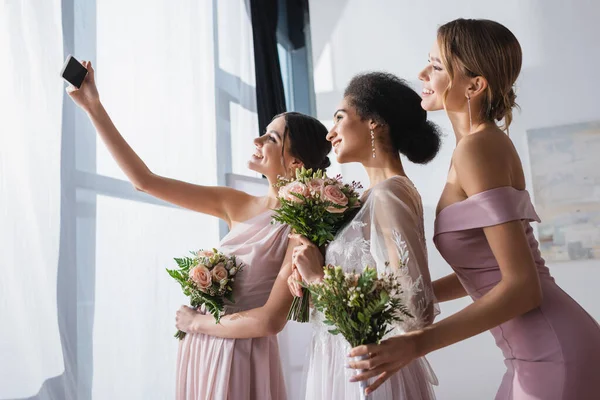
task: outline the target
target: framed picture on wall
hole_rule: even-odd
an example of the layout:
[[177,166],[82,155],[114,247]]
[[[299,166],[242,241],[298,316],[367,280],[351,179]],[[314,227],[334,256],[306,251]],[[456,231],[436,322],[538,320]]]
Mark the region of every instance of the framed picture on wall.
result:
[[529,130],[527,134],[534,194],[536,209],[541,219],[538,232],[542,255],[547,261],[552,262],[592,259],[600,259],[600,121]]

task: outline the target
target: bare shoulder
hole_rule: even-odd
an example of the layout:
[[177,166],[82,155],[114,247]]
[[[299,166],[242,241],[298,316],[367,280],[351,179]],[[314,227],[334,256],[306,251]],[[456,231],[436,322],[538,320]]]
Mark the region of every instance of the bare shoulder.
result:
[[452,159],[460,186],[468,196],[490,189],[502,186],[512,185],[515,169],[520,167],[515,148],[510,139],[500,130],[489,130],[470,135],[462,139],[457,146]]
[[515,151],[512,142],[508,136],[498,129],[489,129],[491,130],[481,132],[467,136],[460,141],[456,147],[453,157],[454,162],[460,162],[464,160],[473,161],[485,160],[490,158],[504,160],[508,157]]

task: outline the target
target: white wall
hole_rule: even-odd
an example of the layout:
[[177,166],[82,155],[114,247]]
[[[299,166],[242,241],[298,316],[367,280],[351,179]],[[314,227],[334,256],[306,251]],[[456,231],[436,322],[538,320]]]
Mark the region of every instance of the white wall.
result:
[[[418,89],[417,73],[424,67],[438,26],[457,17],[494,19],[504,24],[515,33],[523,48],[524,63],[517,93],[522,112],[516,114],[511,136],[522,158],[529,180],[529,165],[525,133],[527,129],[595,120],[600,120],[600,103],[597,98],[600,88],[600,46],[597,42],[600,37],[600,4],[593,0],[579,0],[567,2],[556,0],[508,0],[501,2],[431,0],[426,2],[399,0],[311,0],[310,11],[315,88],[317,93],[318,118],[329,121],[347,83],[354,74],[368,70],[386,70],[413,82]],[[432,354],[428,357],[441,381],[437,391],[439,399],[493,399],[505,368],[502,357],[488,332]],[[435,279],[452,271],[439,255],[432,242],[434,209],[443,186],[454,145],[453,133],[444,112],[430,114],[431,119],[440,124],[447,135],[441,152],[435,161],[426,166],[416,166],[406,162],[407,172],[421,192],[424,201],[431,271]],[[600,321],[600,295],[595,292],[595,282],[600,281],[600,262],[572,262],[549,266],[558,283]],[[356,164],[332,168],[343,173],[346,179],[359,179],[366,183],[366,176]],[[470,299],[443,304],[441,319],[469,304]]]

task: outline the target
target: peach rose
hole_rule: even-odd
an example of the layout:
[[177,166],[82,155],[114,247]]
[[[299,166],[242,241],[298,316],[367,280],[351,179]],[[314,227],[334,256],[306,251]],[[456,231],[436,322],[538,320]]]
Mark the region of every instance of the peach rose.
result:
[[213,257],[215,253],[213,251],[209,250],[202,250],[204,251],[199,251],[197,254],[198,257],[206,257],[211,258]]
[[189,275],[190,279],[201,289],[205,289],[211,286],[212,282],[211,271],[205,266],[201,264],[190,270]]
[[307,197],[310,194],[307,186],[300,182],[295,181],[280,188],[279,191],[279,196],[285,200],[297,203],[303,203],[303,200],[297,197],[292,194],[293,193]]
[[337,185],[329,185],[324,187],[323,192],[323,199],[341,207],[339,208],[332,205],[326,209],[331,213],[342,213],[347,210],[348,199],[345,195],[340,189]]
[[324,182],[323,179],[315,178],[316,179],[312,179],[307,183],[307,187],[311,193],[316,195],[317,194],[321,196],[323,195]]
[[220,282],[228,278],[228,273],[223,263],[219,263],[219,264],[215,266],[211,272],[212,272],[212,277],[215,281]]

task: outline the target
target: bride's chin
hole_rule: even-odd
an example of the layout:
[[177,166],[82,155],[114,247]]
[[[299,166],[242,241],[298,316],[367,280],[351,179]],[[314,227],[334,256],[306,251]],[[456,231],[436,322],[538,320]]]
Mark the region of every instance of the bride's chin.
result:
[[[337,163],[341,164],[349,162],[353,162],[352,161],[348,161],[349,158],[347,153],[342,151],[343,152],[337,153],[335,154],[335,158]],[[351,156],[350,158],[352,158]]]

